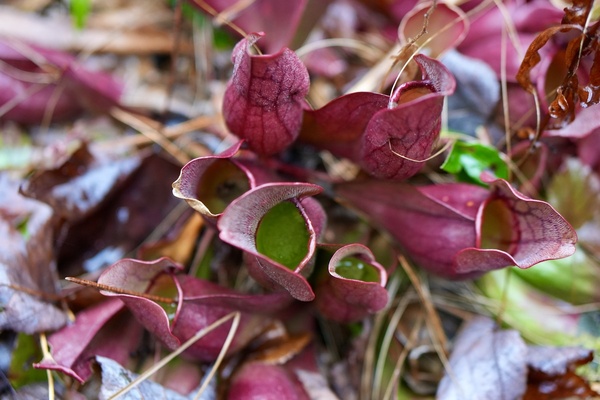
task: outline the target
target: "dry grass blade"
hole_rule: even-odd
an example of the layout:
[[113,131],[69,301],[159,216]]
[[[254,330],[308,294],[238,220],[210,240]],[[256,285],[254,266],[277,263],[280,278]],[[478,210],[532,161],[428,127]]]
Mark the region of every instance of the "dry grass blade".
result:
[[[376,48],[362,41],[349,38],[332,38],[328,39],[324,39],[309,43],[296,50],[297,56],[301,58],[313,51],[320,49],[334,47],[341,47],[354,49],[360,52],[371,54],[375,53],[380,53]],[[358,53],[358,55],[366,59],[370,59],[374,56],[365,56],[364,54]]]
[[[140,384],[158,371],[178,356],[203,337],[226,322],[233,319],[231,328],[227,338],[217,360],[220,363],[229,346],[238,327],[241,313],[237,312],[233,312],[223,317],[207,327],[200,330],[193,336],[177,349],[171,353],[145,372],[139,375],[136,379],[120,390],[109,397],[108,400],[113,400],[125,394],[135,387]],[[219,364],[215,363],[215,365],[207,377],[198,394],[201,395],[207,384],[214,374],[215,368]]]
[[412,162],[419,163],[427,162],[428,161],[435,158],[443,153],[454,144],[454,141],[448,141],[435,153],[428,157],[424,159],[420,160],[413,159],[396,152],[392,148],[391,140],[388,140],[388,145],[391,152],[395,155],[401,158]]
[[396,361],[392,375],[385,392],[383,398],[384,400],[388,399],[392,399],[393,394],[393,390],[398,384],[399,379],[401,375],[403,365],[413,345],[417,340],[420,329],[421,330],[423,321],[422,316],[414,326],[406,343],[400,355]]
[[394,339],[394,335],[401,318],[409,304],[413,299],[414,291],[410,290],[403,294],[403,296],[396,307],[389,321],[385,334],[384,334],[379,352],[380,355],[377,361],[374,373],[374,381],[378,383],[373,386],[372,398],[380,398],[381,393],[380,392],[385,367],[385,363],[391,344]]
[[130,126],[149,138],[151,140],[159,145],[177,160],[182,165],[186,164],[190,159],[185,152],[180,149],[163,135],[157,128],[145,122],[142,118],[124,110],[117,108],[113,108],[110,114],[116,119],[125,124]]
[[[246,38],[248,37],[248,33],[231,21],[225,18],[229,14],[222,15],[216,10],[203,0],[190,0],[195,4],[203,10],[215,18],[220,24],[224,24],[231,28],[243,37]],[[253,47],[258,54],[263,54],[258,47],[259,46],[253,45]],[[244,6],[243,1],[245,0],[241,0],[237,3],[242,3],[242,6],[245,8],[251,4]],[[236,3],[229,8],[232,9],[240,8],[241,7],[236,7]]]
[[[211,116],[202,116],[174,125],[161,128],[159,124],[153,124],[155,130],[159,130],[163,135],[165,139],[173,140],[191,132],[209,127],[215,123],[215,118]],[[97,144],[100,147],[112,148],[116,147],[141,146],[147,145],[156,142],[145,134],[139,134],[139,135],[129,136],[104,141]],[[208,155],[212,153],[209,150],[205,148],[205,154],[200,155]],[[151,123],[156,121],[149,122],[146,123]]]
[[430,324],[433,329],[433,334],[432,338],[434,343],[438,342],[443,352],[440,356],[446,358],[447,344],[447,339],[442,327],[442,324],[438,314],[435,310],[429,289],[427,285],[423,284],[421,280],[408,261],[404,256],[399,256],[399,261],[404,270],[407,274],[421,301],[428,317],[427,323]]
[[[375,358],[378,353],[377,346],[379,336],[383,326],[386,321],[386,315],[391,306],[391,302],[384,309],[377,314],[373,327],[371,331],[365,352],[360,385],[360,398],[365,399],[371,398],[376,389],[375,387],[378,383],[374,381],[373,371],[375,371]],[[398,274],[394,274],[391,278],[387,287],[390,299],[394,299],[400,287],[401,279]]]
[[[45,333],[40,333],[40,346],[42,353],[44,359],[53,359],[49,351],[48,343],[47,338]],[[47,369],[46,371],[48,383],[48,400],[55,400],[55,388],[53,375],[51,370]]]
[[214,17],[214,21],[219,25],[225,24],[229,21],[233,20],[238,14],[255,3],[255,0],[240,0],[233,4],[222,11]]
[[226,353],[230,346],[233,340],[235,334],[239,325],[241,315],[239,311],[228,315],[233,315],[232,325],[229,331],[228,335],[220,352],[213,366],[210,371],[206,376],[203,383],[194,398],[194,400],[199,400],[206,389],[224,358]]

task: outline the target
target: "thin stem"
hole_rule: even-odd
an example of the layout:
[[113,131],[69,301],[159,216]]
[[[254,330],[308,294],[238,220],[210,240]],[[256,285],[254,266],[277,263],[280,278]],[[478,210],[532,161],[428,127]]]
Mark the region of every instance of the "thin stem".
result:
[[[229,320],[233,319],[232,326],[230,330],[230,334],[236,330],[241,316],[240,312],[233,312],[228,314],[210,325],[200,330],[177,349],[171,353],[149,369],[140,375],[126,386],[109,397],[108,400],[113,400],[125,394],[151,376],[181,354],[199,340]],[[230,337],[228,334],[224,347]],[[204,383],[209,380],[207,376]],[[204,385],[202,385],[201,390],[204,390]]]
[[236,332],[238,328],[241,316],[241,314],[239,311],[228,315],[233,315],[232,325],[229,331],[228,335],[220,352],[216,360],[208,374],[206,376],[203,383],[200,388],[198,392],[194,398],[194,400],[199,400],[213,378],[218,368],[222,362],[234,338]]
[[[49,351],[48,346],[47,338],[45,333],[40,333],[40,345],[43,357],[43,359],[53,359]],[[55,400],[55,387],[52,372],[49,368],[46,370],[48,382],[48,400]]]
[[148,300],[170,304],[176,303],[177,299],[170,298],[132,291],[99,283],[92,281],[87,280],[74,277],[65,277],[65,280],[79,284],[85,286],[92,287],[97,289],[106,291],[118,294],[122,294],[136,296],[148,299]]

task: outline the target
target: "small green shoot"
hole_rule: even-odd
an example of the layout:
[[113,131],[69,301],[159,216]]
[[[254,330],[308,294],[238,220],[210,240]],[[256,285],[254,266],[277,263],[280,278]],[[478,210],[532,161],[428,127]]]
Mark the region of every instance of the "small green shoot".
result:
[[480,177],[483,172],[492,172],[496,177],[505,179],[508,178],[508,168],[497,149],[478,143],[469,143],[457,140],[454,144],[448,157],[441,167],[446,172],[456,175],[460,181],[474,183],[480,185],[486,186]]
[[84,28],[90,13],[92,4],[91,5],[91,0],[71,0],[70,5],[70,11],[74,24],[77,29],[82,29]]

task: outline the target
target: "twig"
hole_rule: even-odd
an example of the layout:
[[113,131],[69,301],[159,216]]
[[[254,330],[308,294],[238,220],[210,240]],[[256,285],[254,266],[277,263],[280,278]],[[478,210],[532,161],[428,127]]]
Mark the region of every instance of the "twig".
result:
[[84,286],[91,287],[102,290],[118,294],[122,294],[136,296],[148,299],[148,300],[170,304],[176,303],[177,299],[170,298],[132,291],[99,283],[92,281],[87,280],[74,277],[65,277],[65,280],[79,284]]

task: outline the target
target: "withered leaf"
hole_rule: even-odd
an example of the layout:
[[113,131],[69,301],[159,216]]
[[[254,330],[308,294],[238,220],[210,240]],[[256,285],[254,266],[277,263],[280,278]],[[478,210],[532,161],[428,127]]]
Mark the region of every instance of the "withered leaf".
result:
[[6,175],[0,175],[0,248],[0,303],[2,307],[0,314],[0,328],[13,330],[30,334],[42,331],[51,331],[59,328],[68,321],[65,313],[50,303],[46,297],[51,297],[56,294],[57,275],[53,241],[52,209],[44,203],[21,196],[18,192],[19,182],[11,179]]
[[450,357],[450,369],[440,383],[437,393],[437,400],[477,400],[481,399],[494,400],[515,400],[521,398],[526,389],[527,375],[527,346],[516,330],[500,330],[491,319],[484,317],[475,317],[463,328],[456,339],[455,345]]

